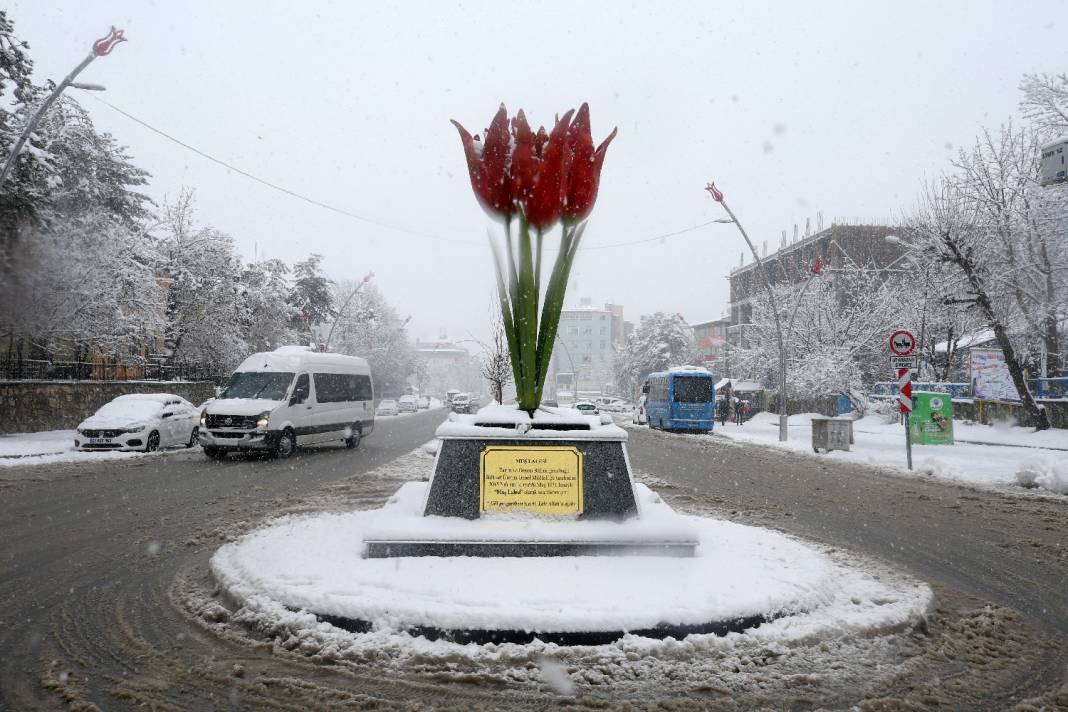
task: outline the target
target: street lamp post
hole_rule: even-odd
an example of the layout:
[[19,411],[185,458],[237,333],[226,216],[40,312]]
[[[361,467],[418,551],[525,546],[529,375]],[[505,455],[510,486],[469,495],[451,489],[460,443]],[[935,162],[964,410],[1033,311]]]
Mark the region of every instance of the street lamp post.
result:
[[787,423],[788,419],[786,397],[787,371],[786,350],[780,314],[769,274],[754,245],[738,220],[725,201],[723,193],[716,188],[713,181],[707,185],[706,189],[715,201],[722,206],[745,240],[761,272],[775,323],[778,345],[780,366],[779,441],[784,442],[788,440],[787,429]]
[[80,84],[73,81],[96,58],[110,53],[116,44],[127,41],[122,30],[118,30],[112,25],[109,34],[93,43],[90,53],[59,83],[34,113],[13,145],[0,173],[0,185],[2,185],[13,168],[22,149],[44,115],[65,89],[70,86],[85,90],[102,91],[104,87],[97,84]]

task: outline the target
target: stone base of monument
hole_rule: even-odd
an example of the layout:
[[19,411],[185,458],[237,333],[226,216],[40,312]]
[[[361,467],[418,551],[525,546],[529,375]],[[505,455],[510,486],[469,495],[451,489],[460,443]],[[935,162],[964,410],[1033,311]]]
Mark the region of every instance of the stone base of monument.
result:
[[364,557],[371,558],[422,556],[503,556],[508,557],[620,555],[693,557],[698,541],[697,531],[687,519],[676,514],[651,493],[640,505],[640,515],[624,521],[579,519],[508,513],[491,513],[474,520],[456,517],[424,516],[424,510],[433,483],[413,482],[403,485],[382,511],[389,514],[378,518],[363,530]]
[[626,451],[626,432],[605,418],[586,416],[570,409],[541,408],[533,417],[512,407],[490,406],[473,415],[453,415],[436,431],[440,444],[431,480],[421,493],[419,508],[400,511],[387,523],[364,533],[365,556],[372,558],[419,556],[479,556],[502,557],[621,555],[693,556],[697,541],[696,533],[677,518],[660,517],[637,501]]

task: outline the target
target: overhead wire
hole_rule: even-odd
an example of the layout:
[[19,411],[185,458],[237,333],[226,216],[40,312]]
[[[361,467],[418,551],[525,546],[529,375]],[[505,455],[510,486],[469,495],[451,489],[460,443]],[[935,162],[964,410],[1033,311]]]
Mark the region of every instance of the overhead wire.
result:
[[[331,212],[375,226],[407,234],[414,237],[457,244],[483,244],[473,241],[450,238],[415,230],[362,215],[311,197],[255,175],[190,144],[152,125],[94,94],[89,94],[91,98],[150,131],[190,151],[203,158],[264,186],[309,204]],[[690,232],[715,223],[716,219],[678,230],[650,237],[615,243],[581,246],[578,251],[589,251],[619,248],[660,241]]]

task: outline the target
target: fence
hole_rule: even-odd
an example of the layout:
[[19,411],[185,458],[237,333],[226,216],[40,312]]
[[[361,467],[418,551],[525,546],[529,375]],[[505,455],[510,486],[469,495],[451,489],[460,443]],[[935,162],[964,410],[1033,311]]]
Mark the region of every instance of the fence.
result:
[[167,364],[155,362],[121,364],[96,362],[55,361],[27,359],[0,359],[0,380],[79,380],[112,381],[142,380],[157,381],[212,381],[218,384],[223,382],[228,374],[211,365],[198,363]]

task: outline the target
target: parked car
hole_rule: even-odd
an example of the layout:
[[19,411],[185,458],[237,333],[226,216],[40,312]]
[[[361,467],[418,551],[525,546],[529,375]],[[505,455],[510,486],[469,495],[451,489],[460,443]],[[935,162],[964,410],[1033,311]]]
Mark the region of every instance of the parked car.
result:
[[452,411],[458,413],[467,413],[471,412],[471,398],[469,394],[465,393],[458,393],[452,396],[451,405]]
[[103,450],[131,451],[138,450],[148,452],[170,447],[190,447],[197,442],[199,411],[193,404],[176,394],[149,394],[131,394],[120,396],[106,404],[78,425],[75,440],[75,448],[82,451]]
[[228,452],[242,450],[267,452],[281,458],[290,457],[300,445],[338,441],[353,449],[357,448],[362,438],[372,432],[374,427],[373,388],[368,363],[362,358],[314,351],[302,346],[283,346],[271,352],[253,354],[239,366],[218,398],[204,408],[201,417],[199,439],[206,455],[213,459],[222,459]]
[[429,409],[430,405],[430,398],[427,396],[420,396],[417,400],[417,408],[420,410],[424,410]]
[[632,414],[632,423],[638,425],[647,425],[648,421],[645,403],[646,405],[646,396],[642,395],[639,399],[638,403]]
[[398,409],[400,413],[415,413],[418,409],[418,404],[416,396],[412,395],[403,395],[398,402]]
[[619,398],[603,398],[598,403],[598,407],[601,411],[614,413],[619,412],[625,412],[631,410],[632,406]]
[[585,415],[599,415],[599,410],[595,403],[588,401],[580,401],[574,404],[574,408],[578,410]]
[[393,399],[384,399],[379,402],[375,412],[376,416],[397,415],[400,413],[398,402]]
[[558,401],[550,399],[542,400],[541,405],[545,407],[559,407]]

